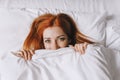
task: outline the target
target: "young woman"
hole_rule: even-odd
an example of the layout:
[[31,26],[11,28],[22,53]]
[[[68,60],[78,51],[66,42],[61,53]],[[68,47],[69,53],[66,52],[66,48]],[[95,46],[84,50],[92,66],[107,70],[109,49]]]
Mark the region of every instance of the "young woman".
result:
[[25,59],[25,60],[29,60],[33,57],[31,56],[34,55],[34,51],[40,49],[56,50],[57,49],[66,47],[70,46],[74,48],[74,49],[82,54],[85,52],[85,48],[86,49],[88,44],[91,44],[95,42],[90,41],[87,36],[86,36],[80,32],[79,32],[73,19],[68,15],[63,13],[60,13],[56,15],[52,14],[45,14],[38,17],[33,21],[30,31],[25,41],[24,42],[23,46],[23,50],[19,51],[19,55]]

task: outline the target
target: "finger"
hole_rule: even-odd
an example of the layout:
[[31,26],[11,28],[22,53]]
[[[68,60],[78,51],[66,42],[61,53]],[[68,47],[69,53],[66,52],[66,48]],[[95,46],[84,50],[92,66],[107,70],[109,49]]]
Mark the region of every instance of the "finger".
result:
[[76,51],[80,51],[77,49],[79,49],[78,44],[75,44],[75,47],[74,47]]
[[83,45],[83,47],[84,53],[86,49],[88,45],[89,44],[85,42]]
[[22,51],[23,55],[23,57],[26,61],[28,58],[27,54],[28,56],[28,54],[26,50],[24,50]]
[[35,50],[30,50],[31,58],[32,60],[32,56],[35,54]]
[[82,53],[83,55],[85,52],[86,47],[84,45],[84,42],[81,47]]
[[35,51],[33,50],[29,50],[31,55],[34,55],[35,53]]
[[27,60],[31,60],[32,56],[32,54],[29,49],[28,52]]
[[88,44],[86,41],[84,44],[84,48],[86,49]]
[[18,57],[22,57],[19,55],[21,53],[19,52],[20,53],[12,51],[11,52],[12,54]]
[[78,50],[82,55],[84,53],[83,46],[83,44],[79,44],[78,46]]
[[23,58],[24,58],[23,52],[21,51],[19,51],[18,54],[20,56]]

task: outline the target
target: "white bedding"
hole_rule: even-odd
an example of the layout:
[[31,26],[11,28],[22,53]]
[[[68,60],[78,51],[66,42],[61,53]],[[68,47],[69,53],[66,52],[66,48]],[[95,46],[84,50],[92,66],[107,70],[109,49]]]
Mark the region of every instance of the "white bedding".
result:
[[33,57],[31,61],[25,61],[24,59],[17,57],[12,54],[7,55],[3,57],[0,61],[0,66],[1,80],[112,80],[111,74],[109,71],[108,61],[106,60],[106,56],[103,54],[106,54],[105,48],[101,46],[89,45],[84,55],[80,55],[80,53],[74,51],[74,50],[70,48],[66,48],[50,51],[42,50],[38,50],[34,53],[36,53]]
[[[58,70],[57,67],[54,66],[55,64],[52,64],[50,66],[51,69],[48,69],[48,67],[45,69],[44,67],[40,67],[40,69],[33,65],[34,62],[37,62],[35,58],[37,57],[35,55],[33,61],[27,61],[26,63],[23,59],[14,56],[10,54],[6,54],[9,53],[10,50],[14,48],[14,50],[17,50],[20,49],[29,30],[29,26],[34,18],[46,12],[59,13],[59,12],[64,12],[72,16],[75,20],[78,26],[80,28],[81,32],[87,33],[86,35],[96,39],[95,40],[99,40],[99,42],[105,43],[106,46],[107,48],[111,48],[112,50],[108,50],[104,52],[100,50],[102,52],[106,55],[105,62],[103,61],[103,63],[106,63],[106,60],[107,60],[109,67],[106,67],[106,65],[105,65],[105,68],[107,68],[108,71],[108,68],[111,73],[113,79],[112,80],[120,80],[120,25],[116,24],[116,22],[111,25],[106,25],[106,18],[108,14],[113,13],[113,16],[112,17],[116,16],[118,18],[120,19],[120,15],[114,15],[120,13],[119,4],[120,1],[119,0],[71,0],[69,2],[65,0],[60,0],[59,2],[58,0],[49,1],[49,0],[12,0],[11,2],[10,0],[0,0],[0,59],[3,59],[4,61],[1,62],[1,60],[0,60],[0,77],[2,77],[2,80],[17,80],[18,77],[20,77],[19,79],[22,80],[20,76],[20,73],[22,77],[24,75],[23,79],[24,78],[26,80],[25,78],[32,78],[28,80],[34,79],[34,77],[39,78],[38,74],[35,76],[35,73],[38,73],[41,74],[41,72],[45,72],[47,68],[48,70],[52,70],[50,74],[52,74],[54,78],[54,75],[53,74],[59,73],[53,70]],[[95,57],[96,55],[99,56],[99,54],[97,55],[97,52],[95,52],[96,54],[93,55],[94,56],[86,54],[86,55],[82,56],[77,55],[74,54],[74,57],[70,57],[71,56],[65,57],[65,58],[71,59],[71,58],[74,59],[74,61],[77,60],[77,62],[79,63],[77,59],[80,59],[79,61],[80,61],[81,64],[78,65],[80,66],[79,71],[81,71],[79,74],[81,75],[81,78],[82,80],[84,79],[87,80],[87,79],[85,79],[85,76],[87,76],[86,78],[90,78],[89,80],[91,80],[91,77],[89,75],[94,75],[92,77],[98,75],[99,74],[99,71],[96,68],[93,71],[95,71],[96,72],[96,74],[91,74],[92,72],[91,71],[87,71],[91,69],[92,70],[91,66],[97,65],[101,71],[105,71],[106,72],[106,70],[102,69],[102,68],[104,65],[99,65],[99,63],[100,63],[97,57]],[[64,63],[59,63],[61,60],[60,56],[59,55],[56,55],[57,61],[54,56],[54,58],[51,58],[51,56],[50,56],[50,60],[56,60],[56,66],[58,65],[60,69],[59,69],[60,72],[63,72],[60,70],[62,67],[59,66]],[[88,65],[89,63],[86,63],[91,61],[87,61],[93,57],[95,61],[98,61],[96,64],[93,65],[90,65],[90,69],[89,69],[89,67],[82,67],[87,64]],[[47,52],[39,51],[35,53],[40,53],[42,52],[42,54],[36,54],[36,55],[39,55],[40,57],[47,56],[49,52]],[[103,78],[103,75],[105,74],[106,77],[106,73],[103,73],[103,75],[102,75],[102,73],[100,73],[101,77],[99,75],[100,79]],[[66,51],[60,50],[63,53],[68,51],[68,52],[73,50],[68,49]],[[103,15],[103,18],[101,13],[108,12],[108,14],[107,15]],[[41,60],[45,59],[45,60],[48,60],[48,58],[41,58],[41,59],[38,59],[38,61]],[[108,20],[116,20],[116,18],[108,18]],[[59,79],[64,78],[63,80],[66,78],[63,76],[64,74],[58,74],[61,75],[62,77]],[[71,75],[70,78],[78,78],[70,74]],[[97,51],[98,50],[99,53],[98,47],[93,49],[98,49],[93,51]],[[25,69],[26,73],[22,74],[22,70],[24,72]],[[61,56],[70,55],[70,54],[65,54]],[[73,69],[75,69],[75,73],[78,68],[73,68]],[[89,59],[87,59],[88,56],[92,56]],[[120,23],[120,20],[117,21],[117,23]],[[72,65],[72,64],[68,64],[66,66]],[[67,68],[68,70],[72,68],[72,66],[70,68]],[[109,22],[107,20],[108,24],[112,22]],[[5,55],[9,55],[6,58]],[[74,63],[72,59],[71,63]],[[46,62],[46,66],[49,64]],[[46,72],[46,75],[48,75],[48,72]],[[36,67],[34,71],[34,68],[31,67]],[[52,52],[59,53],[55,51]],[[54,55],[54,54],[50,54],[50,55]],[[42,61],[39,62],[43,63]],[[39,71],[42,70],[40,73]],[[116,50],[113,50],[113,49],[116,49]],[[46,53],[45,55],[43,53]],[[4,55],[4,56],[1,56],[1,55]],[[51,68],[51,67],[54,67],[54,68]],[[99,79],[96,79],[96,80],[99,80]],[[113,5],[115,5],[114,7]],[[105,29],[107,30],[105,31]],[[95,36],[94,34],[96,34]],[[76,58],[74,58],[75,56]],[[62,58],[63,60],[64,58]],[[66,61],[67,59],[65,59]],[[92,64],[91,62],[90,64]],[[76,64],[75,66],[77,66]],[[36,71],[37,69],[38,71]],[[44,69],[45,71],[43,71]],[[74,73],[74,71],[72,73]],[[58,78],[56,80],[58,80]],[[70,80],[69,78],[68,80]],[[85,30],[85,31],[82,31]],[[89,50],[90,48],[88,49]],[[102,58],[100,57],[102,59],[103,57]],[[32,73],[33,70],[33,73]],[[27,73],[28,73],[28,76]],[[33,78],[30,77],[33,77]],[[92,60],[93,61],[93,59]],[[109,77],[107,76],[109,78]]]

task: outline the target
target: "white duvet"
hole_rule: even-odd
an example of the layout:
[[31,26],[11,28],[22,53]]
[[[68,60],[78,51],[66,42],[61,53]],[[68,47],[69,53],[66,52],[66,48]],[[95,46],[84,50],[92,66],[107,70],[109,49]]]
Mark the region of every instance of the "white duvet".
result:
[[104,49],[104,47],[92,45],[88,45],[88,47],[84,55],[79,55],[81,54],[77,52],[70,48],[64,48],[56,50],[37,50],[32,58],[32,60],[28,61],[26,61],[23,59],[19,57],[17,57],[12,54],[10,54],[1,58],[0,63],[0,74],[1,80],[112,80],[111,75],[109,71],[109,66],[104,54],[106,53]]

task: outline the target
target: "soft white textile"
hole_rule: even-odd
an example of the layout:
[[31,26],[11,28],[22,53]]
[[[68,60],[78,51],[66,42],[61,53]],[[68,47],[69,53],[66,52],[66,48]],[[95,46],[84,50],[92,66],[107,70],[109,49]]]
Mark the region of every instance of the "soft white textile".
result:
[[41,8],[44,9],[56,9],[69,10],[73,11],[88,12],[93,12],[91,13],[98,12],[102,12],[104,9],[104,3],[103,1],[105,0],[98,0],[100,1],[92,0],[72,0],[68,1],[64,0],[11,0],[13,1],[7,0],[0,0],[0,8],[12,8],[16,9],[20,8],[18,9],[22,8],[41,9]]
[[90,37],[94,39],[95,42],[98,42],[104,45],[105,43],[106,35],[105,31],[106,25],[106,21],[107,13],[105,12],[101,13],[93,13],[95,14],[91,13],[93,14],[88,13],[90,14],[84,13],[84,15],[79,14],[79,16],[76,15],[77,19],[76,23],[78,23],[78,28],[81,32]]
[[34,53],[36,53],[33,57],[31,61],[26,61],[23,59],[10,54],[5,57],[5,55],[0,61],[0,66],[1,80],[112,80],[111,75],[109,71],[108,61],[106,59],[104,54],[106,53],[103,47],[92,45],[88,45],[88,47],[85,54],[84,55],[80,55],[80,53],[76,52],[72,49],[70,48],[66,48],[50,51],[43,50],[39,50]]
[[13,10],[9,9],[1,9],[0,7],[0,54],[2,54],[7,53],[5,52],[12,49],[10,48],[14,48],[17,47],[15,48],[20,49],[23,43],[23,42],[27,35],[29,31],[30,26],[33,20],[37,15],[32,13],[26,12],[24,10],[18,9],[11,9]]
[[[103,26],[101,25],[98,29],[97,27],[91,28],[88,23],[90,23],[87,21],[91,21],[92,22],[94,18],[94,14],[93,13],[99,12],[103,12],[105,7],[109,13],[110,12],[114,14],[118,14],[120,13],[119,4],[120,1],[118,0],[69,0],[71,1],[63,0],[41,0],[4,0],[0,0],[0,8],[10,8],[7,10],[0,9],[0,46],[0,55],[3,54],[8,53],[9,50],[14,47],[17,49],[20,49],[23,42],[23,40],[24,40],[28,30],[28,26],[31,23],[32,19],[43,12],[49,11],[53,12],[54,11],[60,12],[58,11],[71,11],[73,12],[69,12],[74,16],[72,17],[79,17],[79,19],[77,19],[78,23],[83,29],[84,30],[86,29],[87,31],[88,32],[83,31],[83,32],[88,33],[94,33],[93,36],[94,37],[96,36],[93,30],[96,30],[96,32],[101,32],[96,34],[98,34],[103,35],[101,33],[102,29],[104,32],[105,26],[103,25]],[[120,26],[119,26],[115,29],[116,24],[113,29],[113,27],[110,29],[107,28],[107,37],[105,37],[107,39],[104,39],[104,33],[103,38],[100,37],[102,36],[97,36],[100,40],[103,39],[106,40],[107,47],[114,49],[118,49],[120,50],[120,35],[116,30],[118,31]],[[110,69],[113,71],[112,74],[114,76],[113,80],[119,80],[120,78],[120,51],[116,52],[118,51],[115,51],[110,59],[108,57],[108,61],[112,60],[110,66],[112,65],[114,66]],[[16,60],[14,56],[13,59],[11,57],[10,66],[11,64],[11,63],[16,64],[18,63],[13,63],[13,62],[17,62],[18,58]],[[14,72],[14,67],[11,67],[12,70],[5,75],[7,75],[11,73],[11,76],[13,73],[16,75]],[[82,18],[82,16],[78,16],[82,14],[76,14],[76,12],[79,12],[85,15],[86,16]],[[83,22],[89,26],[86,28],[84,28],[84,26],[81,26]],[[25,12],[26,8],[30,8],[32,10],[27,12]],[[89,14],[86,15],[86,11],[87,13],[91,13],[89,18]],[[91,19],[90,17],[93,15],[93,16]],[[120,14],[119,16],[116,16],[119,18]],[[15,77],[14,78],[17,76],[12,75]],[[34,10],[35,8],[36,10],[36,11]],[[120,22],[119,20],[118,24]],[[22,61],[21,58],[20,61]],[[18,72],[18,70],[15,71]],[[98,17],[99,19],[99,14]],[[95,19],[96,21],[96,16]],[[99,23],[98,21],[97,24]],[[103,23],[104,25],[104,22],[102,22]],[[92,30],[87,30],[90,29]],[[114,59],[115,59],[117,60],[113,60]],[[21,67],[20,70],[21,72]],[[90,35],[92,34],[88,34]],[[16,70],[16,67],[15,68]]]
[[[113,80],[120,80],[120,51],[119,50],[112,50],[112,51],[110,50],[111,51],[110,53],[111,53],[111,58],[108,59],[110,63],[109,63],[109,66],[111,66],[111,69],[110,69],[111,70],[112,78],[113,78]],[[112,53],[111,52],[112,52]],[[109,55],[109,54],[108,54]]]
[[[116,19],[115,17],[115,19],[113,18],[107,22],[106,35],[106,47],[113,49],[120,50],[120,19]],[[119,16],[120,16],[120,15],[118,16],[116,17],[120,18]],[[114,17],[114,16],[113,15],[113,17]]]
[[[112,49],[110,50],[111,56],[111,58],[107,59],[110,61],[110,65],[108,66],[111,66],[111,70],[110,68],[113,78],[113,80],[120,80],[120,15],[115,15],[117,16],[113,15],[109,15],[111,16],[108,16],[108,19],[106,27],[106,47]],[[109,57],[109,54],[108,55]]]

